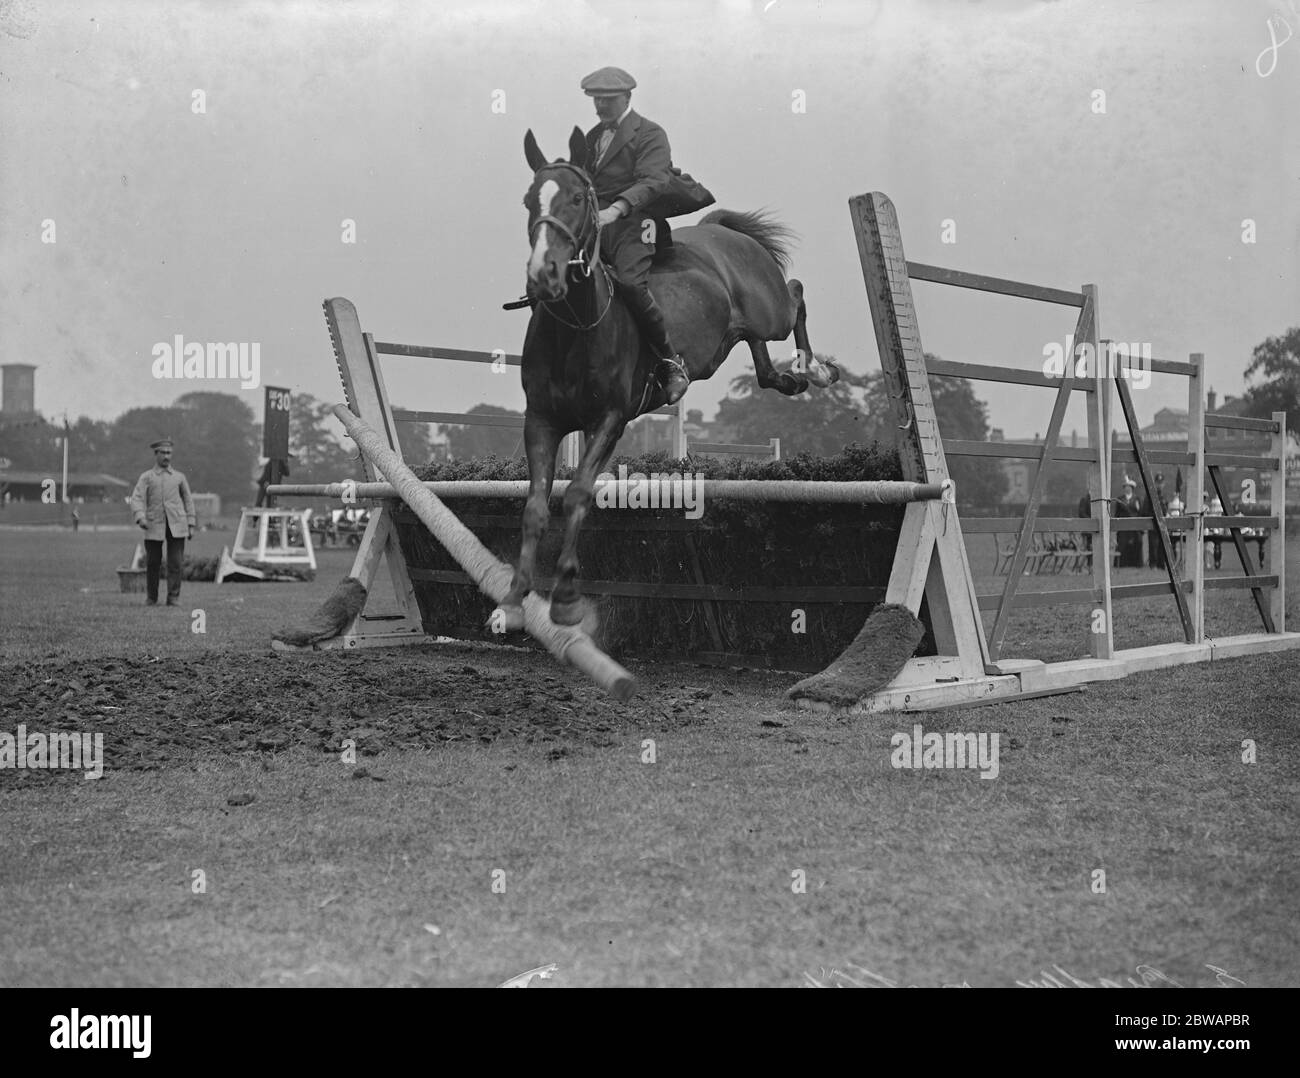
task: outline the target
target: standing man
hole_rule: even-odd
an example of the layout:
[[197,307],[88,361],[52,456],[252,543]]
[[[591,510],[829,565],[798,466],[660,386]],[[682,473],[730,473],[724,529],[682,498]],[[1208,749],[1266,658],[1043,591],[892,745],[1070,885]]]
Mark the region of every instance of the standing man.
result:
[[[1143,564],[1141,536],[1140,532],[1128,530],[1119,533],[1119,566],[1141,568]],[[1116,516],[1121,517],[1133,517],[1140,514],[1140,502],[1135,493],[1136,483],[1132,478],[1126,478],[1123,483],[1123,493],[1118,501]]]
[[605,67],[585,77],[579,86],[593,101],[600,123],[587,133],[588,169],[596,191],[602,235],[602,254],[623,286],[623,296],[655,355],[661,358],[655,373],[670,405],[676,403],[686,391],[690,380],[684,363],[669,339],[662,313],[647,284],[655,248],[653,242],[646,242],[647,223],[655,218],[642,210],[669,189],[672,179],[672,161],[668,137],[662,128],[630,109],[631,90],[638,84],[630,74],[616,67]]
[[1154,494],[1143,500],[1142,515],[1149,515],[1153,517],[1153,523],[1148,532],[1148,565],[1152,568],[1163,569],[1164,565],[1163,550],[1160,543],[1159,531],[1154,522],[1154,507],[1158,502],[1160,513],[1164,513],[1168,504],[1163,487],[1164,478],[1162,473],[1156,473],[1154,477],[1156,488]]
[[196,519],[190,488],[185,475],[171,467],[173,440],[164,438],[150,444],[155,456],[155,466],[140,475],[131,498],[131,505],[136,524],[145,531],[147,596],[146,605],[157,605],[163,545],[166,540],[167,582],[167,606],[179,606],[185,540],[191,538]]

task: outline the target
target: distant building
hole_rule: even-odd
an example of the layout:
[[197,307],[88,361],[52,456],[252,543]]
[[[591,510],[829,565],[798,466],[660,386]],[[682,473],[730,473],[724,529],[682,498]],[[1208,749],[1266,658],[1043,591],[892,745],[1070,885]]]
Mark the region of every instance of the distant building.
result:
[[0,364],[0,414],[9,419],[35,415],[34,393],[34,365],[21,363]]
[[[102,473],[69,472],[67,497],[75,502],[116,502],[130,495],[133,484],[116,477]],[[53,480],[57,488],[62,482],[61,470],[45,471],[7,469],[0,471],[0,502],[40,502],[46,482]],[[61,500],[65,492],[60,489],[56,491]]]
[[[1258,432],[1210,427],[1206,433],[1207,451],[1265,456],[1272,444],[1269,436]],[[1173,443],[1180,448],[1186,447],[1188,438],[1188,412],[1181,409],[1165,408],[1157,412],[1152,424],[1140,431],[1145,444],[1152,445]],[[1222,473],[1227,485],[1236,493],[1240,492],[1242,479],[1255,480],[1258,499],[1272,502],[1271,473],[1252,468],[1223,467]],[[1289,431],[1286,451],[1286,504],[1300,503],[1300,432]],[[1206,414],[1241,417],[1248,415],[1246,398],[1225,395],[1221,403],[1215,390],[1211,389],[1206,394]],[[1115,444],[1116,448],[1131,448],[1131,440],[1126,431],[1116,431]],[[1157,468],[1167,473],[1178,470],[1178,466]],[[1130,475],[1138,479],[1136,466],[1129,465]]]
[[[1188,438],[1188,414],[1185,409],[1162,408],[1140,432],[1145,447],[1155,449],[1186,451]],[[1207,446],[1210,451],[1265,456],[1271,444],[1268,436],[1255,432],[1211,427],[1207,429]],[[1001,462],[1009,484],[1005,503],[1023,504],[1027,501],[1038,463],[1031,459],[1007,459]],[[1287,504],[1300,504],[1300,431],[1288,433],[1288,447],[1286,451]],[[1242,479],[1254,479],[1260,501],[1271,501],[1271,474],[1257,469],[1224,467],[1223,475],[1228,485],[1238,493]],[[1243,397],[1225,396],[1220,403],[1217,393],[1211,389],[1206,398],[1206,414],[1241,416],[1246,414],[1247,404]],[[1126,476],[1135,479],[1142,495],[1139,469],[1132,463],[1115,464],[1111,480],[1112,491],[1118,493]],[[1121,416],[1117,414],[1112,446],[1117,450],[1132,450],[1132,442]],[[1041,431],[1029,436],[1005,438],[1002,429],[990,430],[990,440],[1042,445]],[[1166,494],[1172,494],[1180,466],[1155,464],[1152,471],[1163,474]],[[1072,448],[1087,448],[1087,436],[1072,431],[1061,443]],[[1188,469],[1181,466],[1185,484],[1189,480]],[[1054,462],[1053,469],[1062,467],[1061,462]]]

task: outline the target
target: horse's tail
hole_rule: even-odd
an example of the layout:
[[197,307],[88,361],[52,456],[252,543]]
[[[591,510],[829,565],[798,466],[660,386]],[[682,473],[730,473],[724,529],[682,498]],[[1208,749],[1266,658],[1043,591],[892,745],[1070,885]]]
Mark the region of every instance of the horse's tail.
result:
[[796,234],[764,211],[745,212],[720,209],[708,213],[699,224],[715,224],[745,234],[760,244],[784,272],[788,270],[790,262],[790,245],[796,238]]

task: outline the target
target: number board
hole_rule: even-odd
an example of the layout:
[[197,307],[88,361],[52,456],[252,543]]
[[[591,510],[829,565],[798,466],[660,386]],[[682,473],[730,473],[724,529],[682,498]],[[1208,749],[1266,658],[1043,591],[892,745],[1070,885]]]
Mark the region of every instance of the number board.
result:
[[288,460],[290,391],[284,388],[274,387],[267,385],[265,389],[263,456],[275,460]]

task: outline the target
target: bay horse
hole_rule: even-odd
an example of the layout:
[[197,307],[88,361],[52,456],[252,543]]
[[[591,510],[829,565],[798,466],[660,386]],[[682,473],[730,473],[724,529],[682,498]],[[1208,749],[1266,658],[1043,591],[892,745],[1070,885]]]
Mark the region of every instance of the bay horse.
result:
[[[526,397],[524,433],[530,488],[523,516],[520,556],[510,592],[492,619],[498,628],[515,631],[523,626],[522,603],[532,584],[538,544],[549,522],[549,500],[560,442],[569,432],[584,432],[586,447],[564,498],[566,528],[549,610],[554,624],[594,626],[594,616],[581,597],[577,540],[593,499],[594,482],[605,469],[628,422],[663,405],[666,396],[653,375],[658,360],[642,336],[601,256],[597,195],[587,171],[587,149],[581,130],[575,126],[569,141],[570,160],[546,161],[530,129],[524,140],[525,158],[535,175],[523,201],[528,211],[528,291],[537,300],[522,349],[522,382]],[[749,344],[759,385],[789,396],[838,381],[839,369],[814,358],[808,337],[802,283],[784,279],[789,231],[763,214],[717,210],[695,226],[674,231],[671,251],[653,266],[649,283],[693,381],[710,378],[738,342]],[[777,372],[768,353],[767,342],[785,340],[792,332],[800,352],[793,371]]]

